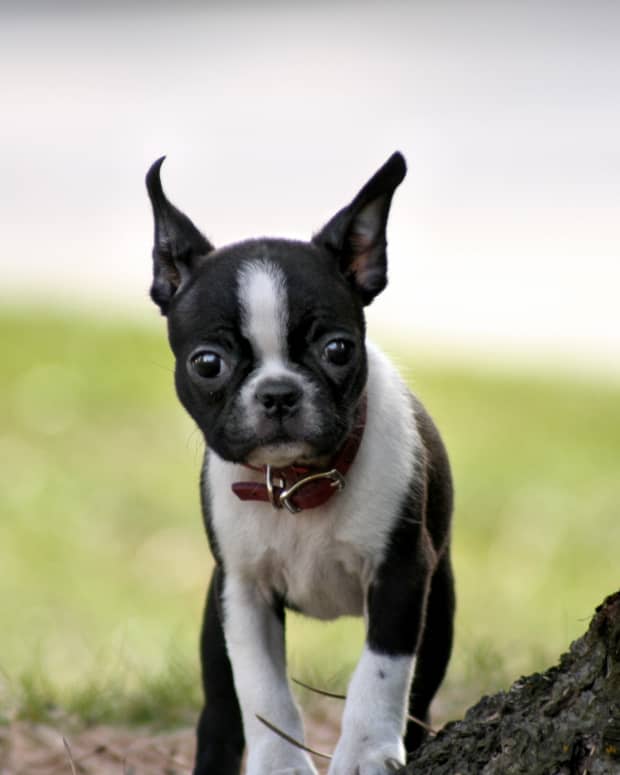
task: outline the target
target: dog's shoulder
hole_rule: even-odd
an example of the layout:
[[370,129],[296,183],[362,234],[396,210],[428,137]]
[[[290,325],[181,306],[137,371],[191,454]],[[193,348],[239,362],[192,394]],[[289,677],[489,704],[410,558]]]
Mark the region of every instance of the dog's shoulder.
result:
[[411,399],[416,420],[416,425],[425,450],[425,468],[424,477],[426,490],[425,503],[425,521],[435,548],[439,553],[449,540],[450,532],[450,525],[454,503],[454,489],[451,468],[445,445],[435,423],[417,396],[413,395]]
[[[445,446],[435,423],[419,397],[408,387],[394,363],[377,348],[372,345],[368,347],[369,363],[369,401],[373,401],[377,423],[372,450],[375,463],[382,476],[391,480],[394,505],[389,511],[391,517],[388,521],[390,533],[385,545],[392,546],[398,533],[398,541],[407,540],[407,533],[415,533],[418,525],[429,534],[435,551],[439,553],[448,541],[454,496],[450,464]],[[393,480],[394,471],[401,482],[406,482],[406,489]]]

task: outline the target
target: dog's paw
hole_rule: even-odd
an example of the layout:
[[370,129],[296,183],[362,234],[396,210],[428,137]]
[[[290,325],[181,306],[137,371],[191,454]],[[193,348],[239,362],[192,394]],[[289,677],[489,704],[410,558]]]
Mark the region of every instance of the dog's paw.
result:
[[262,775],[318,775],[316,770],[312,764],[305,762],[298,762],[285,765],[266,763],[260,764],[258,768],[247,769],[247,775],[254,775],[254,773]]
[[384,738],[378,739],[373,735],[361,733],[353,737],[342,737],[338,744],[327,775],[393,775],[405,762],[405,752],[402,740],[398,738],[392,741],[388,741]]
[[268,740],[262,744],[254,746],[249,752],[246,771],[246,775],[317,775],[317,772],[308,754],[286,742],[277,738]]
[[311,765],[304,762],[303,763],[293,764],[290,766],[285,766],[266,764],[261,764],[259,769],[247,769],[247,775],[252,775],[255,773],[262,775],[318,775],[316,769]]

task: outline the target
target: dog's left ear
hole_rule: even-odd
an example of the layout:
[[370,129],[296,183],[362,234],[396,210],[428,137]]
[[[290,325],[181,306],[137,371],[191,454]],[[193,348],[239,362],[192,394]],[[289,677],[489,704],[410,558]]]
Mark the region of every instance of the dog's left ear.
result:
[[152,299],[158,304],[163,315],[166,315],[171,299],[182,284],[190,275],[203,257],[214,249],[211,243],[205,238],[188,217],[169,202],[163,190],[160,178],[160,169],[165,157],[161,157],[151,167],[146,176],[146,185],[154,215],[153,280],[150,291]]
[[389,210],[394,191],[406,175],[406,162],[401,153],[395,152],[364,186],[350,204],[338,212],[313,239],[314,243],[324,246],[334,253],[345,276],[357,291],[366,306],[387,285],[386,227]]

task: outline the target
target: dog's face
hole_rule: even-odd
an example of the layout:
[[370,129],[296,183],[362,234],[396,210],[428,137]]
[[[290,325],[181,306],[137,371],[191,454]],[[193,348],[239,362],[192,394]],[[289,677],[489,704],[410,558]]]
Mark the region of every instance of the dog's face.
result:
[[359,193],[350,205],[339,212],[310,242],[269,239],[252,240],[215,249],[180,211],[167,201],[158,178],[162,159],[154,164],[146,178],[155,218],[154,279],[150,294],[168,318],[169,340],[176,359],[175,378],[179,399],[204,433],[208,446],[228,461],[279,466],[316,461],[332,454],[349,434],[366,380],[365,329],[363,309],[386,285],[385,227],[393,191],[405,175],[404,159],[396,153]]
[[364,324],[361,304],[329,255],[315,245],[263,240],[227,247],[208,256],[192,281],[184,288],[168,312],[170,340],[176,359],[176,385],[181,401],[203,431],[210,447],[226,460],[283,466],[295,461],[309,461],[331,453],[348,433],[357,401],[365,382]]

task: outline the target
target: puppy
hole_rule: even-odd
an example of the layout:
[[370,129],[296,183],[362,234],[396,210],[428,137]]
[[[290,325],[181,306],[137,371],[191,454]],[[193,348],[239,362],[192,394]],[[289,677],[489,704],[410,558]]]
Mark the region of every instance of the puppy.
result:
[[159,179],[163,158],[155,162],[145,178],[155,221],[152,298],[167,318],[169,341],[176,360],[175,381],[180,401],[202,431],[207,447],[201,481],[204,520],[215,563],[205,610],[201,640],[202,671],[206,703],[199,720],[195,775],[236,775],[247,744],[247,775],[317,774],[309,755],[270,731],[257,717],[265,718],[293,738],[303,740],[302,721],[286,677],[284,622],[286,608],[320,619],[363,614],[366,625],[366,642],[348,688],[340,735],[328,775],[385,775],[422,741],[423,729],[408,716],[427,721],[431,701],[444,676],[452,646],[454,595],[449,546],[453,494],[448,458],[433,422],[385,356],[366,340],[364,309],[387,285],[386,224],[393,193],[406,174],[405,158],[396,152],[345,206],[309,242],[262,238],[215,248],[165,196]]

